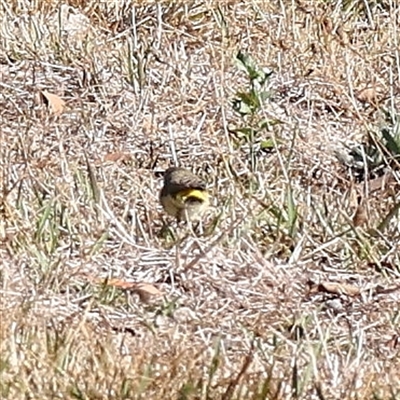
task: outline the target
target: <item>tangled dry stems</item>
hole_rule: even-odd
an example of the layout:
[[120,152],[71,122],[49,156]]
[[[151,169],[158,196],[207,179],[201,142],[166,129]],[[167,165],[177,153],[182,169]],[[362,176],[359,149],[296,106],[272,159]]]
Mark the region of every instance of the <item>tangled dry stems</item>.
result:
[[[1,183],[1,398],[43,398],[266,399],[303,398],[336,399],[399,398],[399,219],[397,214],[379,235],[369,233],[399,200],[396,170],[390,169],[394,187],[363,194],[368,218],[362,226],[355,226],[353,217],[357,207],[354,180],[334,156],[343,143],[362,142],[369,128],[380,125],[380,107],[398,108],[398,5],[394,2],[344,2],[336,5],[302,2],[172,2],[18,1],[1,4]],[[214,203],[206,224],[209,228],[206,236],[197,236],[173,224],[167,229],[158,201],[159,172],[176,162],[203,175],[209,183]],[[279,122],[251,143],[239,139],[231,130],[247,121],[233,111],[231,101],[248,83],[232,61],[239,50],[246,51],[262,66],[274,71],[268,84],[272,95],[259,112],[260,118]],[[65,101],[58,114],[43,97],[45,91]],[[258,144],[267,135],[277,144],[271,152],[263,151]],[[125,289],[138,284],[160,291],[160,295]]]

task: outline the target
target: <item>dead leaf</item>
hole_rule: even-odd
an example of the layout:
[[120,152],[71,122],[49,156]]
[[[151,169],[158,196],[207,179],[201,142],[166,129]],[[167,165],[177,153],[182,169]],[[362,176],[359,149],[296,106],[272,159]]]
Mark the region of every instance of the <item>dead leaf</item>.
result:
[[[398,185],[398,184],[396,180],[393,176],[388,173],[385,173],[385,174],[369,181],[367,186],[370,193],[372,193],[379,190],[382,191],[386,190],[390,188],[395,190]],[[366,182],[362,182],[358,184],[359,189],[363,190],[366,186]]]
[[398,335],[394,334],[390,340],[389,340],[387,344],[388,346],[391,350],[395,350],[396,348],[400,347],[400,335]]
[[371,83],[371,84],[358,91],[356,94],[356,98],[363,103],[367,103],[371,105],[376,106],[380,105],[383,101],[389,98],[389,97],[385,88],[377,84]]
[[357,286],[345,283],[335,282],[325,282],[317,283],[311,280],[310,279],[307,283],[309,289],[309,293],[312,294],[323,292],[335,294],[345,294],[351,296],[356,296],[360,294],[361,290]]
[[395,285],[397,286],[393,286],[384,288],[385,287],[377,286],[375,289],[375,293],[373,294],[390,294],[399,290],[400,290],[400,285]]
[[349,36],[347,32],[342,28],[344,27],[339,26],[336,32],[340,40],[340,44],[345,46],[349,44],[350,42]]
[[365,208],[363,202],[361,202],[361,203],[357,208],[356,212],[353,218],[353,225],[356,227],[358,227],[366,224],[368,220],[368,216]]
[[61,99],[58,95],[53,94],[46,91],[41,91],[40,93],[43,101],[50,110],[54,115],[61,115],[65,108],[65,101]]
[[345,294],[351,296],[356,296],[360,294],[361,290],[356,286],[349,284],[345,283],[329,282],[323,282],[318,285],[319,292],[320,291],[336,294]]
[[331,18],[325,16],[322,20],[322,25],[325,30],[325,32],[331,34],[333,30],[333,23]]
[[105,281],[104,282],[107,286],[111,286],[122,289],[131,289],[137,284],[133,282],[129,282],[118,278],[113,278]]
[[163,296],[165,294],[153,285],[149,283],[143,282],[132,282],[126,281],[122,279],[117,278],[113,278],[108,280],[100,279],[95,280],[96,283],[105,284],[108,286],[112,286],[121,289],[130,290],[134,293],[138,294],[141,301],[147,303],[151,298]]
[[120,160],[125,161],[129,160],[131,157],[132,156],[128,153],[120,152],[115,152],[113,153],[109,153],[105,155],[104,160],[105,161],[115,162]]
[[358,100],[364,103],[368,103],[375,104],[377,101],[377,91],[372,87],[368,87],[359,91],[357,95],[356,96]]
[[163,295],[163,292],[162,292],[154,286],[152,284],[146,283],[138,283],[133,289],[133,291],[139,295],[140,300],[144,302],[148,302],[152,297],[159,297]]

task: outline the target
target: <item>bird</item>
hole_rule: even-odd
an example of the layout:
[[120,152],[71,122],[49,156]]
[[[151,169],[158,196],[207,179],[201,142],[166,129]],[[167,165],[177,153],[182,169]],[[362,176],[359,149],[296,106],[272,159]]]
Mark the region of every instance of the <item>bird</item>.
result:
[[171,216],[175,217],[178,221],[193,221],[200,220],[202,215],[208,207],[210,203],[209,194],[206,189],[206,182],[189,170],[181,167],[169,167],[164,174],[164,184],[160,192],[160,202],[165,212]]

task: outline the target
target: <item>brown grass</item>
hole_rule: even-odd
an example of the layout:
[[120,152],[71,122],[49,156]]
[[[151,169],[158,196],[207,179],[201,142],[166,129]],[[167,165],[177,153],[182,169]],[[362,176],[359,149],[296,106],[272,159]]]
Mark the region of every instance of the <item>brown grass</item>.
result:
[[[376,179],[371,173],[359,179],[339,162],[334,153],[367,140],[367,133],[382,128],[384,108],[399,112],[399,5],[393,1],[312,2],[294,1],[250,1],[202,2],[13,0],[1,2],[0,163],[0,248],[1,310],[0,395],[2,399],[378,399],[400,399],[400,265],[399,176],[395,162],[384,168],[389,183],[370,190]],[[214,206],[204,223],[205,235],[197,235],[167,219],[157,202],[162,170],[175,163],[191,168],[209,181]],[[267,89],[270,95],[252,117],[238,115],[231,106],[236,94],[249,88],[247,77],[233,62],[239,50],[252,55],[258,66],[272,70]],[[250,138],[234,134],[235,127],[253,128],[263,119],[269,126]],[[262,149],[265,140],[273,144],[270,152]]]

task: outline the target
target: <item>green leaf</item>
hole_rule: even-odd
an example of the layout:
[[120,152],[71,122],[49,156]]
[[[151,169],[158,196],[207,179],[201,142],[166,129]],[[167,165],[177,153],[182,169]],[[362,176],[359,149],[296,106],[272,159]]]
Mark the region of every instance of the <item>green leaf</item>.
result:
[[251,80],[256,79],[259,75],[258,69],[254,61],[248,54],[241,51],[240,50],[236,57],[238,67],[244,71],[247,72],[248,75]]
[[261,130],[267,129],[267,130],[273,126],[284,123],[282,121],[278,119],[262,119],[258,124],[258,128],[261,132]]
[[270,137],[269,139],[263,140],[262,140],[260,144],[260,148],[263,150],[273,149],[275,146],[273,141]]
[[238,128],[233,130],[236,134],[240,133],[242,134],[241,136],[249,137],[254,136],[255,130],[251,128],[247,128],[246,127],[242,128]]
[[391,134],[389,130],[385,128],[386,129],[382,129],[382,135],[386,142],[385,147],[389,150],[392,155],[396,156],[400,156],[400,144],[399,146],[400,139],[400,135],[396,139],[396,136]]
[[297,211],[297,207],[294,200],[293,193],[291,188],[290,186],[287,195],[288,218],[289,229],[289,233],[291,237],[294,237],[296,229],[297,223],[298,214]]
[[272,92],[270,91],[262,91],[258,93],[259,98],[263,101],[267,100],[267,99],[271,98]]
[[234,110],[235,111],[243,115],[253,114],[251,108],[239,99],[234,99],[232,102],[232,106]]
[[261,103],[257,93],[253,91],[248,92],[237,92],[237,98],[233,100],[233,106],[234,110],[244,115],[249,114],[253,114],[260,109]]
[[257,86],[256,88],[258,91],[262,87],[273,72],[266,68],[265,69],[258,67],[256,63],[250,55],[241,51],[239,51],[236,57],[236,65],[242,70],[247,73],[248,76],[254,87]]
[[261,104],[260,103],[257,93],[256,93],[253,91],[249,92],[238,92],[237,95],[241,101],[242,101],[251,108],[254,109],[259,108]]

